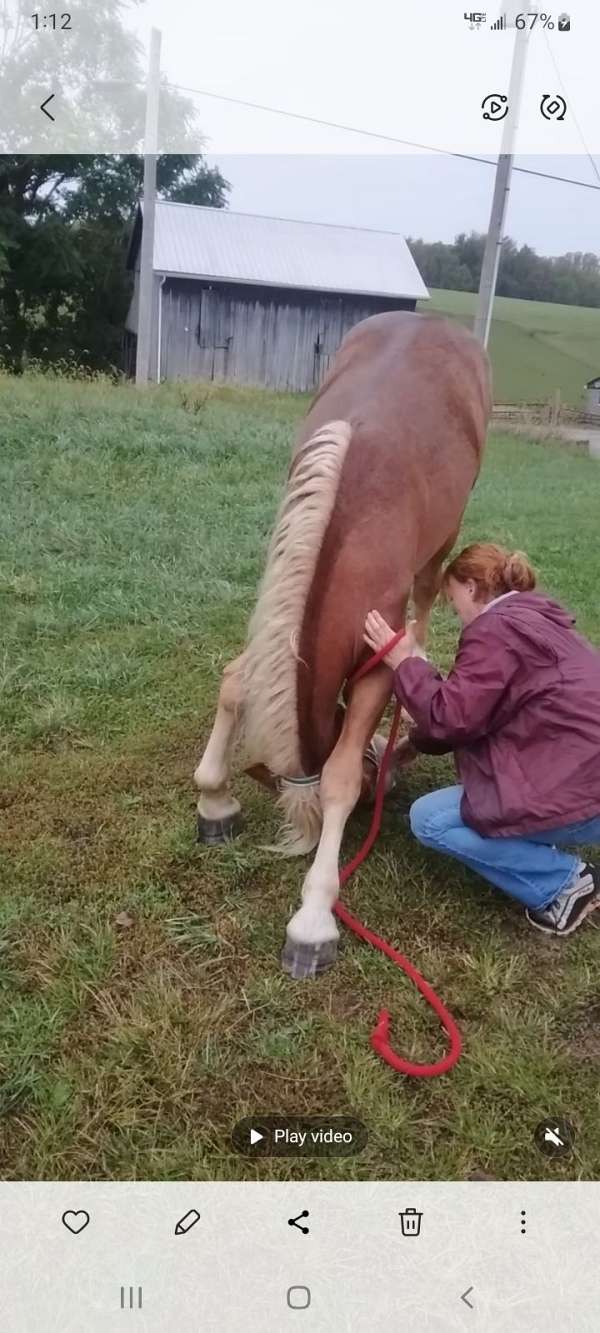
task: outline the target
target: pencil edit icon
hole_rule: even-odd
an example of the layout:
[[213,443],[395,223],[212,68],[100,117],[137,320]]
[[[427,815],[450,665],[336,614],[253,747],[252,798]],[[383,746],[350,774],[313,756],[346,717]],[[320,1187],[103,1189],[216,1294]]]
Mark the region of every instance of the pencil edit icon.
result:
[[175,1228],[175,1235],[182,1235],[187,1233],[200,1219],[200,1213],[195,1209],[191,1209],[181,1218],[177,1221]]

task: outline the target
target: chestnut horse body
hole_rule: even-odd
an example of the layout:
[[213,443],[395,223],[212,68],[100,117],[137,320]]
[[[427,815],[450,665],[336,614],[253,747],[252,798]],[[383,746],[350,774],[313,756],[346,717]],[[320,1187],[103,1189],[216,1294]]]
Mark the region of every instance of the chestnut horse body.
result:
[[298,437],[245,652],[225,671],[213,733],[194,777],[201,793],[198,805],[200,833],[210,842],[231,836],[240,807],[229,791],[230,754],[236,731],[241,731],[247,764],[262,765],[278,781],[286,824],[281,850],[304,853],[319,843],[316,857],[304,883],[302,906],[288,925],[283,965],[294,976],[313,975],[334,961],[338,933],[332,908],[338,893],[340,844],[346,821],[361,792],[364,754],[391,693],[391,672],[383,663],[349,690],[345,712],[338,704],[344,684],[367,655],[362,634],[367,611],[376,607],[393,627],[403,627],[411,595],[415,607],[417,640],[424,650],[429,613],[438,591],[443,561],[455,542],[468,498],[479,471],[491,403],[488,361],[478,342],[459,325],[435,318],[400,312],[375,316],[356,326],[343,342],[329,374],[311,406]]

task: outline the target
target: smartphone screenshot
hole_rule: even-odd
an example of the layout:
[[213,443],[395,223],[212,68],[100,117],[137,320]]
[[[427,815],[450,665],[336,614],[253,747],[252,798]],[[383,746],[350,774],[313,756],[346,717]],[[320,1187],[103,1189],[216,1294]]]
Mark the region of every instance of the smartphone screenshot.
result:
[[597,1329],[600,1291],[596,1241],[600,1212],[600,91],[600,9],[590,0],[560,6],[507,0],[483,11],[448,0],[198,4],[191,0],[66,0],[63,9],[2,0],[0,29],[0,1328],[8,1333],[398,1333],[559,1333]]

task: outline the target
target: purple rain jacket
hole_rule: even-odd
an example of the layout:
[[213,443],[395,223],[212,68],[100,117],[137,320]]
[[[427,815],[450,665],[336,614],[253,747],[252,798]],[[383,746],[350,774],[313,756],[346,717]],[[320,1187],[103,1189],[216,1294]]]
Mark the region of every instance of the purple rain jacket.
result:
[[455,665],[445,680],[430,664],[416,657],[403,661],[394,674],[394,692],[417,724],[412,736],[416,748],[427,754],[454,751],[459,779],[464,789],[461,811],[464,822],[485,836],[515,836],[562,827],[600,815],[600,652],[574,630],[575,618],[554,601],[536,593],[513,593],[493,604],[462,631]]

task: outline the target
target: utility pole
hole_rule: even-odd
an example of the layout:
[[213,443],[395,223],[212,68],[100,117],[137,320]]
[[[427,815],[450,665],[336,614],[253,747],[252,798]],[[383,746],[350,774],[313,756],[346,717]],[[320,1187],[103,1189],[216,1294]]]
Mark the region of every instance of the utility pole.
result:
[[[505,120],[500,152],[498,159],[490,218],[482,265],[477,310],[474,323],[474,334],[486,348],[488,344],[494,300],[511,183],[514,158],[513,153],[519,118],[530,29],[528,21],[523,29],[516,29],[508,99],[508,113]],[[536,6],[532,5],[529,13],[537,12]]]
[[155,216],[158,139],[161,32],[153,27],[151,31],[150,52],[147,85],[144,152],[142,239],[140,259],[137,340],[136,355],[136,385],[146,385],[150,377],[151,337],[154,288],[154,271],[153,267],[154,251]]

